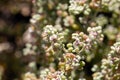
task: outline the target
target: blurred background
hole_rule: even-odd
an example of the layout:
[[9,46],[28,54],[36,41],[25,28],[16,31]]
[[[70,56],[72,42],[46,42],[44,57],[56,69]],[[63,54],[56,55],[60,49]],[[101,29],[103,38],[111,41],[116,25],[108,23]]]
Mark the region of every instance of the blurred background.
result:
[[20,80],[20,76],[21,72],[24,72],[24,66],[26,63],[26,62],[23,56],[22,55],[22,50],[24,47],[24,43],[22,39],[23,35],[23,34],[29,25],[29,20],[31,17],[32,9],[32,5],[31,0],[0,0],[0,80],[16,80],[14,79],[18,80],[18,77]]

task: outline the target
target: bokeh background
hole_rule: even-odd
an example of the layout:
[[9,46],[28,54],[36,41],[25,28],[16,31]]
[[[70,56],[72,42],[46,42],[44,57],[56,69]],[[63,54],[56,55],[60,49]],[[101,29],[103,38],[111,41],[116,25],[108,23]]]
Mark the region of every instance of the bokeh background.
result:
[[22,39],[23,35],[25,31],[29,25],[29,20],[31,17],[32,9],[32,5],[31,0],[0,0],[0,80],[12,80],[17,78],[17,79],[19,78],[20,80],[20,76],[21,72],[24,72],[24,65],[26,64],[26,60],[25,59],[22,55],[22,50],[24,47],[24,43]]

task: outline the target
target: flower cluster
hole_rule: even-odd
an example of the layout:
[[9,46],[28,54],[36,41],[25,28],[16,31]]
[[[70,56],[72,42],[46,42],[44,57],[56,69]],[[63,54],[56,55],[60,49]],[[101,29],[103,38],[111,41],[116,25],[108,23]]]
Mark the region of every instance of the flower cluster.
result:
[[43,80],[67,80],[67,79],[64,72],[62,71],[53,71],[55,70],[50,71],[49,69],[45,69],[41,71],[40,74],[40,79]]
[[70,0],[70,4],[69,9],[70,13],[77,14],[84,13],[82,14],[89,15],[91,11],[92,10],[88,7],[90,6],[86,3],[88,3],[87,0]]
[[67,30],[63,30],[60,26],[58,29],[58,26],[54,26],[54,28],[52,25],[48,25],[44,27],[42,34],[43,43],[46,43],[44,44],[43,45],[43,50],[44,48],[47,56],[52,56],[57,55],[55,56],[62,54],[63,49],[62,48],[63,42],[66,42],[67,38],[66,38],[69,32]]
[[[93,74],[93,79],[96,80],[100,80],[104,79],[111,80],[119,80],[120,79],[120,75],[119,77],[120,73],[117,71],[120,63],[120,59],[119,55],[120,51],[120,42],[116,42],[112,47],[111,45],[111,50],[109,54],[108,53],[107,58],[102,59],[101,65],[100,68],[100,72],[97,72]],[[93,71],[97,70],[97,68],[96,70],[94,65]]]
[[32,45],[28,43],[27,45],[26,43],[26,46],[23,50],[23,54],[26,55],[36,55],[36,50],[37,48],[34,44],[32,47]]
[[102,33],[102,29],[101,26],[96,26],[98,27],[92,27],[94,28],[88,27],[88,29],[87,30],[89,34],[88,35],[83,33],[83,32],[78,33],[77,31],[77,33],[73,33],[72,36],[73,41],[74,39],[73,43],[68,43],[67,46],[68,50],[67,48],[66,52],[74,52],[78,53],[78,54],[86,49],[89,50],[92,46],[93,45],[99,43],[101,43],[103,39],[103,37],[104,37]]
[[60,69],[64,71],[67,71],[75,69],[75,67],[79,67],[78,66],[82,68],[85,64],[83,61],[80,61],[81,57],[78,55],[76,55],[72,53],[65,53],[67,54],[63,54],[63,59],[61,59],[61,61],[59,63]]
[[118,14],[119,14],[120,10],[119,7],[120,7],[119,3],[120,5],[120,0],[111,0],[113,1],[109,0],[102,0],[101,3],[103,8],[106,8],[110,11],[112,11]]
[[100,26],[96,26],[98,27],[90,28],[90,27],[86,30],[88,31],[90,40],[97,41],[98,42],[102,42],[104,35],[103,37],[102,31],[102,27]]

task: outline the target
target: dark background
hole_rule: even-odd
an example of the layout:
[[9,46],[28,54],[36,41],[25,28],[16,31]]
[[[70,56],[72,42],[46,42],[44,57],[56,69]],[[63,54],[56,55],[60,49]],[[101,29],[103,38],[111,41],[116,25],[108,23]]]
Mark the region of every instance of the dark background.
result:
[[20,76],[23,71],[24,73],[24,67],[25,63],[24,58],[22,55],[22,50],[24,46],[23,39],[22,41],[23,34],[29,25],[29,20],[31,17],[32,9],[32,5],[31,0],[0,0],[0,72],[2,79],[3,80],[12,80],[16,78],[18,79]]

